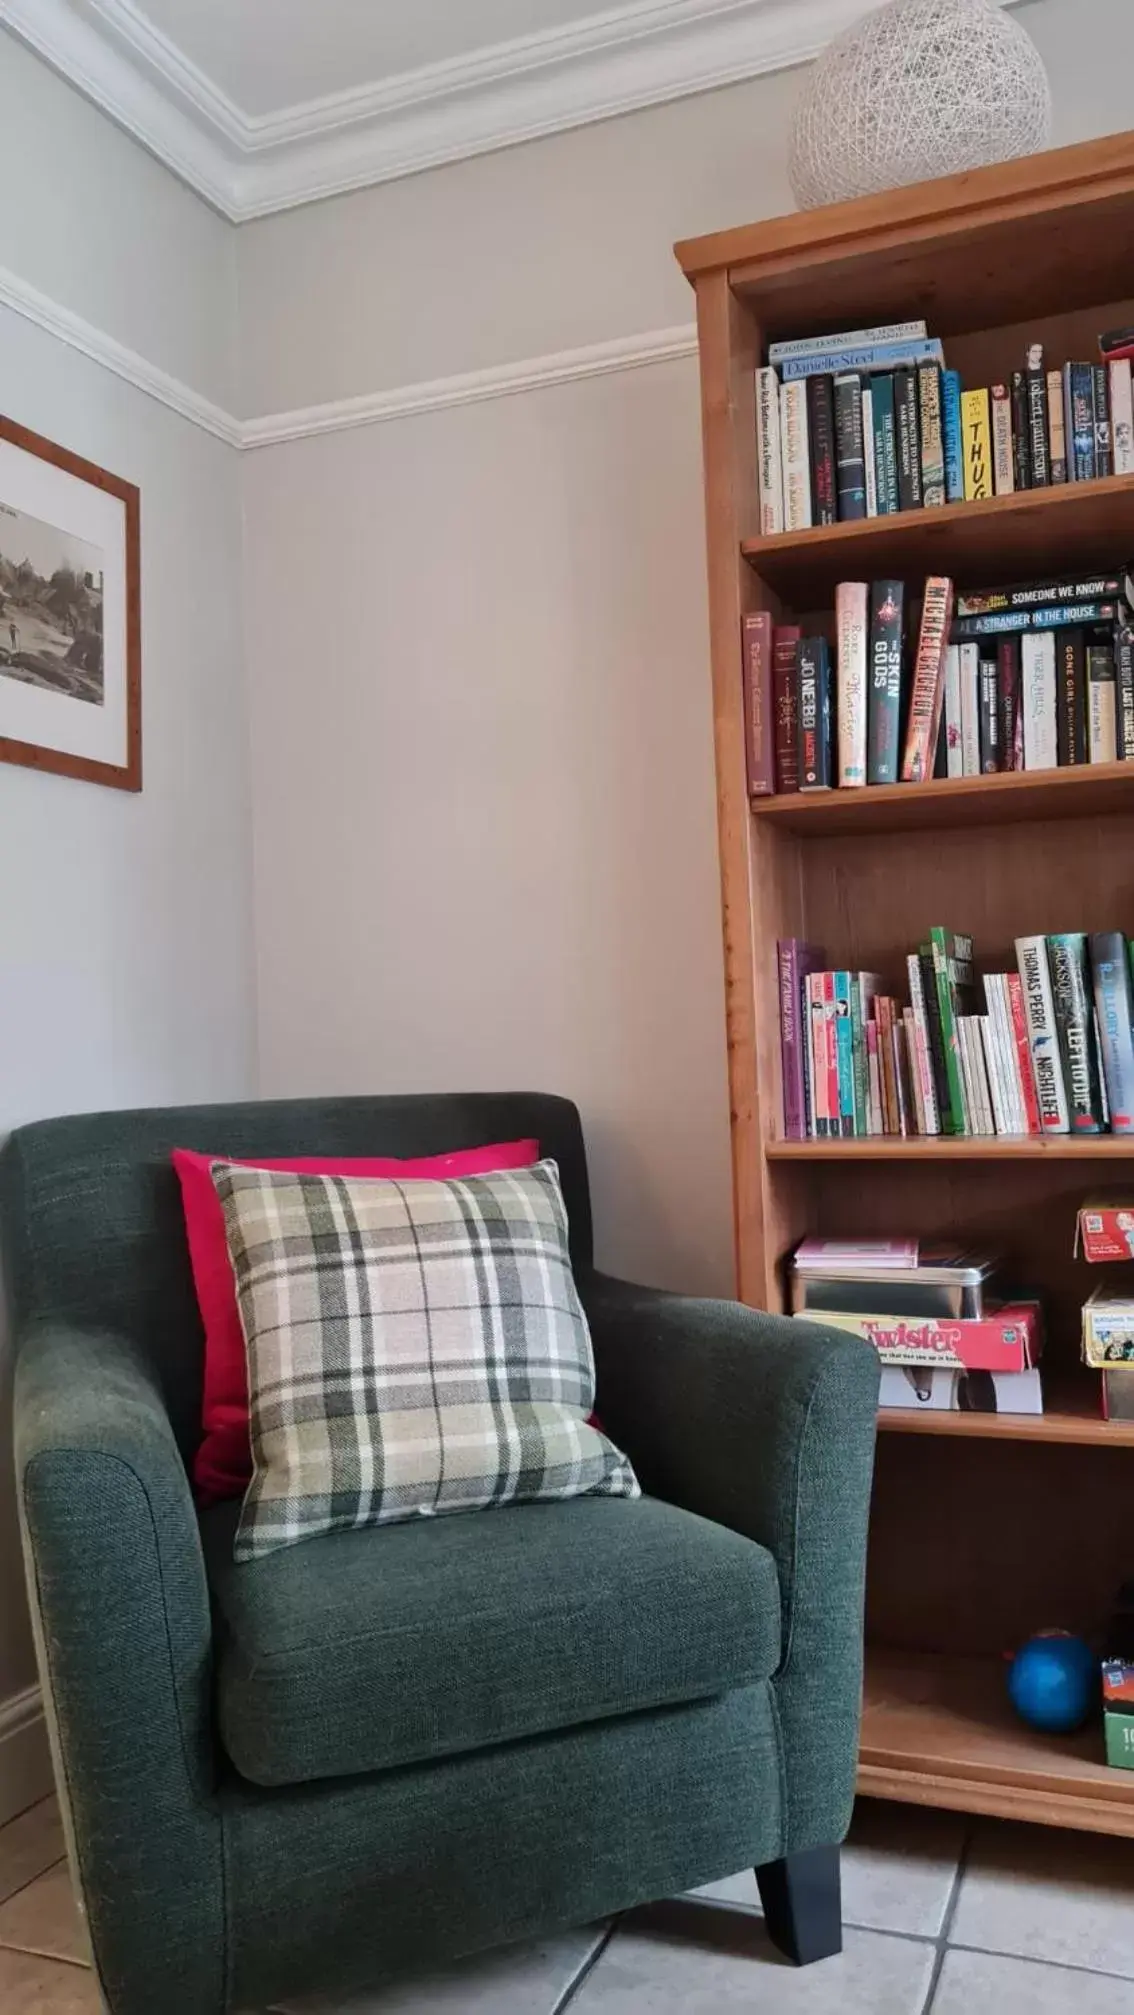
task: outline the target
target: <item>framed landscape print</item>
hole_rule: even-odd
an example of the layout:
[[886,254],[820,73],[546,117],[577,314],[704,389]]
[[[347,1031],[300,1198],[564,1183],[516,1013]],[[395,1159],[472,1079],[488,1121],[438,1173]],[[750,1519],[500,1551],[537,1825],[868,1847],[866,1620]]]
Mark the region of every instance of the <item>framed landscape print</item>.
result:
[[136,487],[0,416],[0,760],[134,791],[141,790],[141,686],[139,493]]

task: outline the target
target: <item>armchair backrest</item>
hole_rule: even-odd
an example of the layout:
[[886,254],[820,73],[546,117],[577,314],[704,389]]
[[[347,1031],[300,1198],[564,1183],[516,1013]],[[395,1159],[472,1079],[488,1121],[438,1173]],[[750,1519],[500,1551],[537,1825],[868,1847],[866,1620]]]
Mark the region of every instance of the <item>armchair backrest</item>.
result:
[[174,1429],[186,1456],[199,1439],[202,1333],[191,1277],[177,1180],[169,1158],[175,1146],[246,1160],[300,1155],[417,1157],[531,1136],[559,1164],[576,1268],[591,1264],[592,1238],[587,1172],[579,1114],[570,1101],[545,1095],[480,1093],[313,1099],[114,1112],[41,1121],[16,1130],[0,1154],[0,1230],[16,1330],[33,1317],[58,1317],[118,1330],[139,1343],[159,1375]]

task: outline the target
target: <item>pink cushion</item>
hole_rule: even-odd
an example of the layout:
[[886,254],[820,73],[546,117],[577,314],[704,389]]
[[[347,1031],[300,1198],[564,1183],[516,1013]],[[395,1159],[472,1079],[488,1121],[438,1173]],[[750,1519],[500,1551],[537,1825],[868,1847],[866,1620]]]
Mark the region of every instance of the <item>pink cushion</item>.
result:
[[[202,1418],[203,1438],[194,1458],[193,1475],[198,1498],[206,1504],[243,1494],[252,1476],[246,1358],[232,1269],[226,1241],[223,1211],[209,1172],[213,1160],[229,1158],[175,1149],[171,1157],[180,1182],[191,1265],[205,1336]],[[456,1178],[533,1165],[539,1158],[539,1142],[529,1139],[417,1159],[305,1157],[262,1161],[251,1165],[276,1170],[317,1174],[414,1178],[439,1177]]]

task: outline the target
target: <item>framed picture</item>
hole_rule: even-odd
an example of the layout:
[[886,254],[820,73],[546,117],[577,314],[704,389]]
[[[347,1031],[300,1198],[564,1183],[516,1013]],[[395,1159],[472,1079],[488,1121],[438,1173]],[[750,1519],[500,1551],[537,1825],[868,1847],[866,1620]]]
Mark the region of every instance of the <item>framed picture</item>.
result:
[[141,679],[139,493],[136,487],[0,416],[0,760],[132,791],[141,790]]

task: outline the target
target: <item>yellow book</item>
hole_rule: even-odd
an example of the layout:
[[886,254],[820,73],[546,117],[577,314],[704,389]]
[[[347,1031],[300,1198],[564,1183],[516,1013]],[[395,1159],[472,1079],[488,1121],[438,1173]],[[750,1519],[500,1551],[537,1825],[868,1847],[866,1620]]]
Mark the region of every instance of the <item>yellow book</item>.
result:
[[975,501],[991,498],[993,494],[993,474],[990,405],[988,389],[962,393],[962,421],[965,500]]

